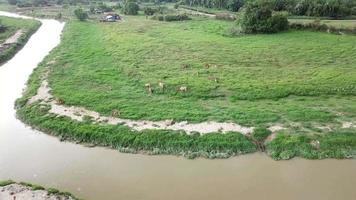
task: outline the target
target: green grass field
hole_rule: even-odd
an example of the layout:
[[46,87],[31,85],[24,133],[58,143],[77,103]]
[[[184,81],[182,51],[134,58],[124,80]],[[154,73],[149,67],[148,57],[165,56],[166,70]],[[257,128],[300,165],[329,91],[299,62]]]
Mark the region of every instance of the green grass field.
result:
[[[276,124],[280,124],[286,128],[278,139],[267,145],[270,155],[276,159],[287,159],[297,155],[309,158],[346,157],[355,153],[355,129],[341,129],[342,122],[354,122],[356,118],[356,37],[304,31],[290,31],[278,34],[231,37],[227,34],[234,23],[230,22],[199,18],[183,22],[161,22],[147,19],[143,16],[131,17],[125,16],[123,22],[113,23],[84,22],[72,21],[67,23],[60,46],[49,55],[30,79],[28,91],[18,103],[20,118],[41,129],[64,138],[118,148],[125,147],[141,150],[161,149],[163,153],[181,154],[181,152],[223,152],[229,155],[256,151],[250,142],[234,135],[209,135],[204,138],[199,138],[162,131],[155,131],[147,136],[132,134],[126,127],[91,125],[45,115],[38,106],[24,107],[23,101],[35,93],[39,83],[39,78],[48,61],[55,61],[54,65],[50,66],[49,82],[54,96],[63,100],[65,105],[81,106],[108,116],[114,110],[120,110],[120,118],[158,120],[172,119],[179,121],[199,122],[210,120],[235,122],[244,125],[260,127]],[[316,139],[326,142],[331,148],[326,145],[317,150],[313,149],[309,142]],[[155,91],[150,96],[144,87],[149,82]],[[161,91],[157,85],[161,80],[166,86],[166,90]],[[187,92],[181,92],[177,89],[182,86],[187,86]],[[264,132],[259,138],[268,136]]]
[[19,39],[17,44],[13,45],[9,48],[1,52],[0,53],[0,63],[2,63],[6,61],[12,57],[25,43],[30,36],[35,32],[40,25],[39,21],[31,20],[17,19],[8,17],[0,16],[0,24],[5,26],[7,30],[1,33],[0,34],[0,44],[2,44],[6,39],[10,37],[14,34],[19,30],[21,29],[24,33]]
[[[67,105],[80,105],[107,115],[115,109],[120,110],[123,118],[156,120],[167,119],[198,121],[212,120],[225,121],[232,121],[244,124],[255,125],[261,123],[283,121],[307,121],[328,122],[333,120],[338,112],[343,112],[342,108],[333,105],[336,101],[345,103],[355,111],[354,98],[356,92],[355,49],[356,41],[354,36],[340,36],[310,32],[289,32],[276,35],[260,35],[235,38],[224,36],[224,32],[232,23],[213,20],[196,20],[179,23],[163,23],[138,17],[129,17],[122,23],[110,24],[70,22],[67,26],[62,45],[55,54],[57,63],[49,79],[54,95],[64,100]],[[147,94],[144,85],[151,82],[156,92],[152,95]],[[160,80],[168,87],[164,92],[160,91],[157,84]],[[176,90],[181,86],[187,86],[188,91],[183,93]],[[346,116],[352,113],[346,112]]]
[[[356,20],[329,20],[323,19],[325,20],[320,20],[321,25],[322,24],[325,24],[332,27],[339,28],[356,28]],[[316,20],[314,19],[290,19],[288,20],[292,23],[298,23],[305,24],[312,23]]]

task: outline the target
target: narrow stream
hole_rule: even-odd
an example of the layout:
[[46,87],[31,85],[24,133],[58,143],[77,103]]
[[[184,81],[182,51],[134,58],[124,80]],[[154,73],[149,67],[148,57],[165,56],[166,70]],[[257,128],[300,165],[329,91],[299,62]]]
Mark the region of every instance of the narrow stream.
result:
[[[42,20],[42,26],[31,38],[25,46],[15,57],[0,68],[0,180],[8,179],[30,182],[71,192],[81,198],[92,200],[109,200],[113,199],[136,200],[142,199],[149,200],[176,200],[191,199],[200,200],[251,199],[298,200],[302,199],[327,200],[352,200],[356,199],[356,159],[350,160],[323,160],[313,161],[302,159],[294,159],[290,161],[274,161],[264,154],[259,153],[220,160],[197,159],[193,160],[172,156],[152,156],[133,154],[124,154],[113,150],[102,148],[88,148],[81,145],[59,141],[58,139],[29,128],[15,118],[14,103],[15,99],[20,96],[27,80],[32,71],[43,58],[59,43],[61,31],[64,25],[54,20]],[[0,15],[9,15],[11,13],[0,12]],[[20,17],[12,14],[13,17]]]

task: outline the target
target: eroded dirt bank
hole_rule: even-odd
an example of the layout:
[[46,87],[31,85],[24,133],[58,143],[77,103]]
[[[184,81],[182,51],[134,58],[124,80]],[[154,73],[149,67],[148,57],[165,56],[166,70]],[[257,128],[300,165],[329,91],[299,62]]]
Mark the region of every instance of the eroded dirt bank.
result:
[[74,198],[68,195],[55,193],[52,193],[44,189],[37,189],[31,188],[31,187],[16,183],[15,183],[0,187],[0,199],[3,200],[74,200]]

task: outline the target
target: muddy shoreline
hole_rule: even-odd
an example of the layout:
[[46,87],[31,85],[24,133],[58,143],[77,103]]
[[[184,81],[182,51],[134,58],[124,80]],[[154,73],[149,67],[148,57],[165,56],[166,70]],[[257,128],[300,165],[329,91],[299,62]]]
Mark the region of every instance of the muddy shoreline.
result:
[[19,183],[14,182],[14,181],[9,180],[7,181],[0,181],[0,199],[3,200],[79,200],[71,194],[67,192],[62,192],[58,190],[53,188],[49,188],[47,189],[41,186],[35,185],[28,183],[21,182]]

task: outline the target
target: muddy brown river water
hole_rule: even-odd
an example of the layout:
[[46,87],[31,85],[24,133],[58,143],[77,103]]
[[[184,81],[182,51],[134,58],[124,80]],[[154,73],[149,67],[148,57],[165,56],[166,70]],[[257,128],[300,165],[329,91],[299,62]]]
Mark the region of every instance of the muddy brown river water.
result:
[[[15,99],[20,96],[28,77],[40,61],[59,43],[61,31],[64,25],[54,20],[42,20],[42,26],[31,38],[26,45],[15,57],[0,68],[0,180],[7,179],[30,182],[71,192],[81,198],[92,200],[115,200],[119,199],[130,200],[181,200],[185,199],[210,200],[240,199],[245,200],[253,199],[294,200],[306,199],[321,200],[356,200],[356,160],[323,160],[313,161],[302,159],[295,159],[288,161],[274,161],[264,154],[259,153],[220,160],[197,159],[193,160],[172,156],[153,156],[133,154],[124,154],[114,150],[102,148],[89,148],[72,143],[62,142],[55,138],[32,129],[15,118],[14,103]],[[12,15],[1,11],[0,15]]]

